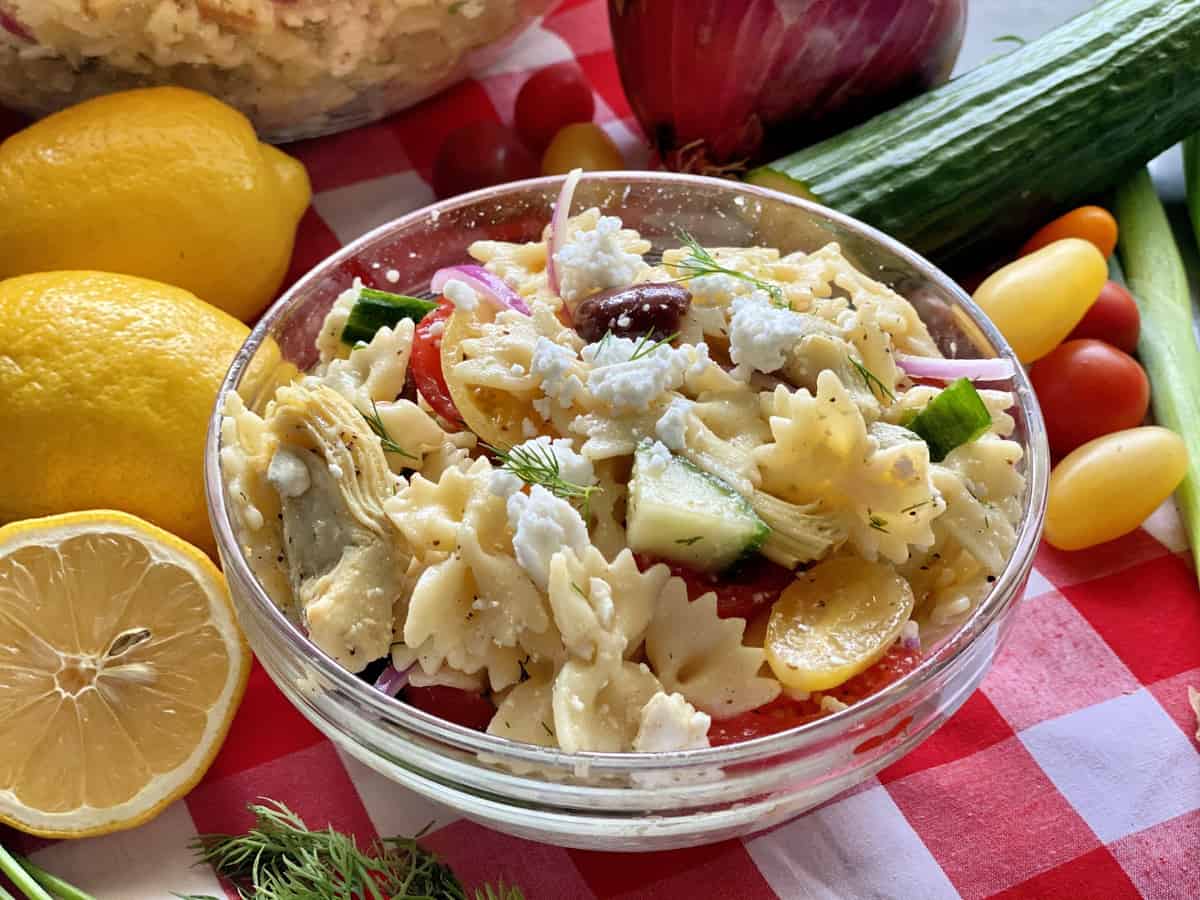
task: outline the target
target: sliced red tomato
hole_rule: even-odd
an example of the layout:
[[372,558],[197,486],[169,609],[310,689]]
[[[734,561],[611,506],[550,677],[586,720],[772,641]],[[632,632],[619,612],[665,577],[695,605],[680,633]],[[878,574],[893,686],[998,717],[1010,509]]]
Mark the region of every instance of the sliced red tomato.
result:
[[462,419],[452,399],[442,370],[441,357],[442,333],[446,322],[454,313],[454,305],[444,299],[438,308],[424,317],[415,328],[410,364],[410,371],[418,391],[434,411],[449,423],[461,424]]
[[738,617],[750,620],[756,612],[773,603],[794,578],[793,572],[761,556],[755,557],[728,573],[717,575],[703,573],[671,561],[638,555],[637,560],[640,568],[645,569],[660,562],[668,566],[673,574],[683,579],[687,587],[689,600],[694,601],[707,592],[717,593],[717,616],[724,618]]
[[915,669],[921,660],[919,651],[907,649],[897,643],[873,666],[836,688],[802,701],[782,695],[770,703],[735,717],[713,721],[708,732],[710,743],[715,747],[778,733],[818,719],[825,715],[820,706],[820,696],[829,695],[849,706],[879,691]]
[[824,715],[818,704],[812,700],[800,701],[782,695],[775,700],[761,707],[731,718],[715,720],[711,723],[708,735],[711,746],[722,746],[782,732],[818,719]]
[[485,731],[495,712],[493,703],[481,694],[449,686],[438,686],[417,687],[409,685],[402,691],[400,698],[411,705],[438,717],[478,731]]

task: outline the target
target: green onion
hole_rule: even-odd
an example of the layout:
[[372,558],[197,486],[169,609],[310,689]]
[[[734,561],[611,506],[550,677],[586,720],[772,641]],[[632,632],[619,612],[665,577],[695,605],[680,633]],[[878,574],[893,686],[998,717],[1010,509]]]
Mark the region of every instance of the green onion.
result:
[[22,866],[18,860],[0,844],[0,872],[7,876],[14,886],[29,900],[52,900],[52,898]]
[[[1194,336],[1192,303],[1187,274],[1168,219],[1148,172],[1143,169],[1117,188],[1115,210],[1119,226],[1119,256],[1141,316],[1141,331],[1137,351],[1150,379],[1153,414],[1157,422],[1182,436],[1189,454],[1189,473],[1175,494],[1196,556],[1200,539],[1200,353]],[[1193,143],[1190,154],[1188,193],[1194,215],[1200,205],[1200,187]]]
[[923,439],[929,446],[931,459],[935,462],[940,462],[956,447],[974,440],[987,431],[991,424],[991,417],[982,399],[968,378],[961,378],[949,385],[909,422],[907,427]]
[[342,332],[340,341],[352,347],[360,342],[369,342],[381,327],[386,326],[394,328],[400,320],[407,318],[417,322],[437,307],[438,303],[409,296],[363,287],[360,292]]

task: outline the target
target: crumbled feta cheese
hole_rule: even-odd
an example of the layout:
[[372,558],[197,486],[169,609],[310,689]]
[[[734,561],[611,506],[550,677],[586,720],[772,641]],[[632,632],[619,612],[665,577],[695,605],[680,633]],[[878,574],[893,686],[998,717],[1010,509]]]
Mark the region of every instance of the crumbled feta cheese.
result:
[[582,556],[590,541],[585,523],[575,508],[540,485],[533,485],[528,493],[515,493],[507,498],[507,518],[514,532],[513,543],[515,557],[537,586],[544,591],[548,587],[549,566],[552,556],[566,546],[578,557]]
[[596,399],[611,404],[617,411],[647,407],[665,391],[677,388],[681,385],[687,368],[694,363],[697,352],[690,344],[675,348],[664,344],[648,352],[648,339],[634,341],[627,338],[609,338],[586,346],[582,352],[583,359],[594,366],[588,373],[587,387]]
[[335,480],[339,480],[343,478],[344,472],[340,466],[335,463],[328,463],[328,470],[330,474]]
[[530,418],[526,417],[522,419],[521,425],[522,433],[525,437],[530,438],[537,436],[537,428],[533,421]]
[[569,407],[583,385],[579,378],[571,371],[578,358],[572,348],[557,343],[545,337],[539,337],[535,345],[531,360],[530,371],[540,382],[546,396],[557,400],[563,408]]
[[704,342],[700,342],[692,346],[693,352],[693,356],[691,364],[688,369],[687,374],[691,376],[699,376],[713,363],[710,357],[708,345]]
[[546,459],[548,449],[558,463],[558,473],[563,480],[586,487],[595,484],[597,479],[592,462],[574,450],[572,438],[551,439],[548,435],[541,435],[532,438],[514,447],[510,453],[527,456],[531,455],[538,459]]
[[654,476],[662,474],[666,469],[673,457],[670,451],[662,442],[654,441],[648,448],[649,452],[645,459],[645,470],[647,475]]
[[489,489],[491,493],[506,499],[514,494],[521,492],[525,483],[517,476],[504,467],[492,470],[489,481]]
[[518,363],[514,363],[509,367],[510,374],[520,377],[525,375],[526,371],[524,367]]
[[633,749],[638,752],[670,752],[706,748],[710,746],[707,733],[711,723],[710,715],[698,711],[679,693],[667,694],[659,690],[642,708],[639,728],[633,742]]
[[820,708],[823,712],[830,713],[835,713],[849,708],[849,706],[831,695],[825,695],[821,697]]
[[445,319],[439,319],[429,326],[426,333],[430,336],[433,337],[441,336],[444,332],[445,328]]
[[814,317],[772,305],[766,292],[756,289],[748,295],[736,297],[731,304],[732,314],[729,327],[730,357],[736,366],[735,375],[747,380],[752,371],[771,373],[783,367],[789,353],[800,339],[814,331]]
[[681,397],[674,397],[655,425],[655,434],[669,450],[682,451],[685,447],[688,419],[692,406],[691,401]]
[[451,279],[444,285],[442,293],[458,309],[468,313],[473,312],[479,303],[479,296],[477,292],[464,282],[455,279]]
[[543,420],[549,420],[551,416],[551,402],[550,398],[540,398],[531,401],[531,405]]
[[900,635],[900,644],[907,649],[919,650],[921,646],[919,625],[916,620],[909,619],[902,627]]
[[573,301],[600,290],[626,286],[632,283],[645,262],[639,255],[627,252],[621,246],[619,238],[622,223],[619,217],[605,216],[599,219],[594,229],[577,231],[558,251],[554,257],[559,278],[561,295],[565,300]]
[[298,497],[308,491],[311,483],[309,472],[302,459],[290,450],[280,446],[272,457],[267,470],[267,480],[282,497]]
[[690,278],[686,284],[688,291],[692,294],[693,302],[703,305],[714,305],[726,303],[746,283],[732,276],[722,273],[708,274]]
[[389,283],[394,284],[398,283],[400,279],[400,272],[393,268],[387,270],[384,277]]
[[624,314],[619,317],[618,318],[616,323],[618,327],[623,329],[628,328],[631,324],[631,320],[629,316]]

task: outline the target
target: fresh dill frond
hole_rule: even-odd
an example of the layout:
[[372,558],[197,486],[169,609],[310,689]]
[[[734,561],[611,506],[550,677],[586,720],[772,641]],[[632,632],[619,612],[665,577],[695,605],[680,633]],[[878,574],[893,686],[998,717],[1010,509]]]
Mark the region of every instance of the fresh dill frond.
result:
[[682,545],[691,546],[702,539],[702,536],[693,536],[691,537],[676,539],[674,542]]
[[240,897],[258,900],[306,900],[317,897],[338,900],[414,900],[418,898],[445,898],[449,900],[469,900],[468,894],[449,867],[410,838],[389,838],[378,841],[364,853],[353,838],[330,829],[310,831],[302,819],[282,803],[267,801],[248,806],[255,817],[255,825],[242,835],[214,834],[198,836],[191,845],[202,861],[210,863],[218,874],[234,884]]
[[559,460],[549,443],[538,441],[513,447],[505,448],[484,444],[501,462],[501,467],[530,485],[539,484],[556,496],[577,506],[582,516],[587,519],[589,514],[590,496],[601,489],[598,485],[581,485],[566,479],[562,476]]
[[371,415],[363,414],[371,430],[380,440],[382,448],[385,452],[400,455],[410,459],[418,459],[415,455],[406,450],[392,439],[378,412],[376,403],[372,399],[372,411]]
[[641,336],[629,357],[629,361],[634,361],[652,354],[660,347],[668,345],[680,336],[678,331],[658,341],[653,340],[655,332],[651,330]]
[[882,400],[886,398],[895,403],[896,398],[892,390],[861,361],[853,357],[848,357],[849,361],[873,395]]
[[689,249],[689,255],[679,262],[673,264],[675,268],[685,273],[681,280],[688,280],[692,278],[715,274],[723,274],[746,282],[766,292],[770,296],[772,305],[790,309],[790,303],[786,301],[780,287],[734,269],[723,266],[688,231],[681,230],[676,233],[681,243]]
[[904,508],[899,511],[903,514],[915,513],[918,510],[933,503],[933,498],[927,498]]
[[571,586],[572,590],[576,592],[579,596],[585,599],[588,599],[586,594],[580,586],[574,582],[571,582]]
[[890,533],[887,527],[887,520],[875,514],[869,514],[868,518],[868,522],[871,528],[886,534]]

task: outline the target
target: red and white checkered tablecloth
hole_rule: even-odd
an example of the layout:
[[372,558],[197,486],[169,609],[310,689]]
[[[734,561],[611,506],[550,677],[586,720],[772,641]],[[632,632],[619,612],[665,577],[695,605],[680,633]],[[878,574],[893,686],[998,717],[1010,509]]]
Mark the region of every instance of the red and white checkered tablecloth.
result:
[[[340,753],[285,701],[258,666],[224,749],[201,784],[152,823],[129,832],[78,842],[41,843],[6,832],[0,839],[103,899],[165,898],[170,892],[222,894],[211,870],[194,867],[187,843],[196,833],[238,831],[250,824],[245,804],[265,795],[286,802],[314,826],[331,824],[367,844],[378,835],[409,834],[436,823],[424,843],[451,863],[468,886],[501,879],[521,885],[531,900],[546,898],[896,898],[902,900],[945,898],[1200,898],[1200,758],[1186,686],[1200,686],[1200,594],[1174,508],[1164,507],[1139,531],[1109,545],[1070,555],[1043,546],[1011,637],[982,686],[951,721],[917,750],[867,783],[807,815],[759,836],[691,850],[629,856],[562,849],[512,838],[476,825],[389,782]],[[446,133],[474,118],[510,119],[515,94],[529,71],[574,56],[594,83],[599,120],[638,168],[648,162],[613,65],[603,0],[568,0],[489,71],[410,111],[357,131],[293,146],[311,174],[316,197],[302,225],[290,280],[363,231],[434,200],[428,181],[434,153]]]

